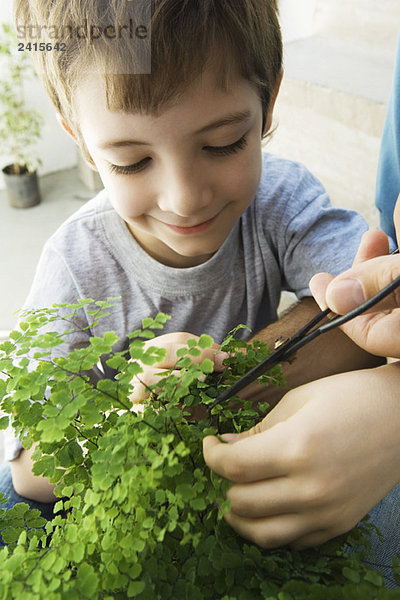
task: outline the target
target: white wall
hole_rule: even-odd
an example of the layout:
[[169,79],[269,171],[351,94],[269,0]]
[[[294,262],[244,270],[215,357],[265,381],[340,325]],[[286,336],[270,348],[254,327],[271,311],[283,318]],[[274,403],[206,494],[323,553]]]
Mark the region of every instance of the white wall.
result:
[[283,44],[312,35],[313,31],[313,21],[316,4],[316,0],[279,0],[280,23],[282,32]]
[[[40,169],[40,174],[44,174],[55,171],[70,168],[76,164],[76,147],[74,143],[62,129],[56,119],[55,110],[45,94],[39,81],[27,81],[25,93],[28,105],[40,111],[45,116],[45,123],[43,128],[42,137],[38,143],[38,153],[41,158],[42,162]],[[1,0],[0,7],[0,22],[12,22],[12,0]],[[7,163],[7,157],[0,156],[0,165],[3,166]],[[0,188],[5,187],[1,177],[0,177]]]

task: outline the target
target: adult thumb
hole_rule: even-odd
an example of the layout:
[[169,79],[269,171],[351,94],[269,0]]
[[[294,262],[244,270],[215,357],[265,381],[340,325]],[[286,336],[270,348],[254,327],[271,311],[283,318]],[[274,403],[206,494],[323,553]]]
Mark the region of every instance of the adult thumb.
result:
[[[334,312],[338,314],[343,314],[355,308],[373,296],[400,276],[400,256],[386,256],[373,259],[358,265],[333,279],[326,288],[326,302],[329,308]],[[398,288],[371,309],[371,312],[376,312],[382,310],[394,309],[400,307],[400,289]]]

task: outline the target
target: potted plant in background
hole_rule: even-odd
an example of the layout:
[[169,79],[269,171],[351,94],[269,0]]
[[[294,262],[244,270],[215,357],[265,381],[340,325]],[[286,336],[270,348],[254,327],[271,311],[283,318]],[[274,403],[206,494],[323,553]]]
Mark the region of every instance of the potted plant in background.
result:
[[0,149],[0,153],[12,161],[2,169],[9,201],[12,206],[19,208],[25,208],[33,206],[40,202],[40,194],[37,176],[37,168],[41,161],[35,154],[32,147],[40,137],[43,118],[39,111],[27,107],[24,94],[24,79],[37,76],[27,52],[18,50],[18,39],[11,25],[3,23],[0,30]]

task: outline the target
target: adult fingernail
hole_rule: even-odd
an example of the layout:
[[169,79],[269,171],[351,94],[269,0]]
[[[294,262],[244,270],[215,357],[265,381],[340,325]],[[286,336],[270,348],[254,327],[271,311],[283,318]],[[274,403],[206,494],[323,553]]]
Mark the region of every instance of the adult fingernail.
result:
[[220,436],[223,441],[229,443],[233,443],[239,440],[240,437],[239,434],[229,433],[225,433],[227,434],[223,434]]
[[351,310],[357,307],[365,301],[366,299],[363,287],[361,283],[358,279],[344,279],[336,282],[334,281],[328,286],[327,290],[326,299],[329,306],[333,311],[342,314]]

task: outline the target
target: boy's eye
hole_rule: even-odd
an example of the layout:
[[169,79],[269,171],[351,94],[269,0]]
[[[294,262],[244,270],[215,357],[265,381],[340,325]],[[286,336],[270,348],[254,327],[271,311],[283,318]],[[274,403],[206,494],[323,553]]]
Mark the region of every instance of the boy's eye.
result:
[[247,140],[246,136],[242,136],[239,140],[229,145],[223,146],[205,146],[204,149],[209,153],[216,156],[224,156],[228,155],[233,154],[245,148],[247,144]]
[[115,173],[121,175],[125,175],[134,174],[141,171],[148,163],[152,159],[149,157],[147,157],[136,163],[129,165],[123,166],[119,165],[109,164],[109,168],[111,173]]
[[[213,156],[225,156],[233,154],[245,148],[247,144],[247,139],[245,135],[238,140],[230,145],[222,146],[204,146],[203,149]],[[121,165],[109,164],[109,170],[113,173],[120,175],[129,175],[137,173],[143,170],[151,160],[151,157],[147,157],[138,162],[130,165],[125,166]]]

